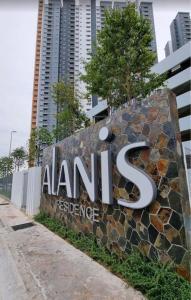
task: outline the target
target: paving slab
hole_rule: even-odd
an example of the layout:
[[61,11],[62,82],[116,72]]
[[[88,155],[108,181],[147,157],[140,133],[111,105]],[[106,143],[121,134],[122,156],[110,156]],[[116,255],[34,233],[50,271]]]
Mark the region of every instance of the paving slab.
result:
[[[46,299],[55,300],[133,300],[141,300],[145,299],[142,294],[126,284],[123,280],[114,275],[102,266],[64,240],[59,237],[40,224],[36,223],[35,226],[27,228],[21,230],[13,231],[12,226],[32,221],[21,212],[10,204],[8,205],[0,205],[0,300],[42,300]],[[0,203],[4,200],[0,199]]]

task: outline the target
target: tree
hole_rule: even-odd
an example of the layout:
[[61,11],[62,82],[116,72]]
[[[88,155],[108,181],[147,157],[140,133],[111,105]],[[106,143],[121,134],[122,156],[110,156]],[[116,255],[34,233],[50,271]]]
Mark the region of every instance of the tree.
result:
[[37,148],[36,143],[37,145],[36,139],[37,141],[37,135],[36,128],[31,130],[30,137],[28,143],[28,148],[29,156],[28,161],[29,167],[33,167],[34,165],[35,160],[37,156]]
[[156,54],[151,51],[149,47],[153,38],[152,28],[148,20],[138,14],[134,4],[130,4],[122,10],[116,9],[106,11],[105,16],[105,27],[98,33],[97,40],[97,44],[96,52],[85,66],[85,74],[80,77],[87,85],[88,95],[95,94],[108,101],[108,104],[112,107],[117,107],[122,104],[127,102],[134,98],[140,99],[151,93],[155,89],[161,86],[165,79],[164,74],[163,76],[151,73],[150,69],[155,62],[156,58]]
[[13,157],[13,161],[15,168],[16,171],[16,168],[18,172],[20,168],[20,167],[24,165],[24,161],[26,160],[27,156],[27,154],[24,148],[22,147],[18,147],[20,148],[16,148],[11,154],[12,159]]
[[12,174],[13,170],[13,159],[10,157],[1,157],[0,160],[0,178],[3,178],[8,176]]
[[34,166],[34,162],[37,161],[39,161],[40,153],[42,149],[43,146],[48,146],[52,144],[53,142],[53,134],[50,132],[45,128],[38,128],[40,129],[34,128],[36,129],[32,129],[29,141],[29,167],[30,167]]
[[85,114],[83,113],[81,108],[79,99],[77,97],[74,92],[74,88],[73,86],[62,81],[53,85],[52,94],[55,104],[56,102],[57,108],[57,112],[56,117],[57,125],[53,132],[54,135],[57,141],[69,136],[78,130],[85,127],[89,124],[89,121]]

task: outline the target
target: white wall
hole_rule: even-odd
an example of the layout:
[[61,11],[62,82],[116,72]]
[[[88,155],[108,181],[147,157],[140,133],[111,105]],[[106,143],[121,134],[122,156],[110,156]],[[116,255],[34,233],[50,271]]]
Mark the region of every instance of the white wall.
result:
[[26,214],[30,215],[34,215],[38,213],[39,211],[40,204],[41,186],[41,167],[33,167],[28,170],[28,182],[27,193],[26,210]]
[[14,173],[13,176],[12,188],[11,201],[16,208],[25,210],[27,215],[34,215],[38,213],[39,211],[40,204],[41,186],[41,167],[33,167],[26,171],[22,171]]
[[26,201],[26,195],[25,190],[26,192],[26,186],[23,185],[27,183],[26,182],[27,171],[21,171],[13,174],[12,190],[11,197],[11,202],[19,209],[24,208]]

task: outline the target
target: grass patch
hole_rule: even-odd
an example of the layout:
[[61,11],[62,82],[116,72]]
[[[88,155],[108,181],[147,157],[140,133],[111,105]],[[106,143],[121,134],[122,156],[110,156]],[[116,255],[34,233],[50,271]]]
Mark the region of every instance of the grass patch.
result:
[[183,278],[176,273],[173,265],[171,264],[164,265],[159,262],[149,260],[137,252],[133,252],[127,256],[120,258],[115,254],[110,252],[105,248],[99,245],[96,241],[95,236],[91,234],[89,235],[80,234],[66,227],[59,221],[43,213],[41,213],[34,217],[36,221],[42,224],[62,238],[68,241],[77,248],[86,253],[92,258],[101,263],[108,268],[114,273],[118,275],[130,284],[136,289],[142,292],[148,299],[155,300],[190,300],[191,291],[190,284]]
[[1,190],[0,193],[0,197],[1,195],[9,199],[10,201],[11,197],[11,192],[9,191],[6,192],[5,190]]

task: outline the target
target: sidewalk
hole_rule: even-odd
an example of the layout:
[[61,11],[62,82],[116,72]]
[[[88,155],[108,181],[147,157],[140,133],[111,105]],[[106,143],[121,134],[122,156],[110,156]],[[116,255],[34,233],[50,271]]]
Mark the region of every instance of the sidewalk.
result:
[[25,223],[32,222],[29,218],[10,204],[6,205],[1,205],[8,202],[0,198],[0,300],[75,300],[143,300],[144,298],[141,294],[129,286],[120,279],[112,274],[102,266],[94,261],[86,255],[69,244],[39,224],[27,228],[14,231],[11,226]]

